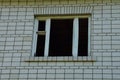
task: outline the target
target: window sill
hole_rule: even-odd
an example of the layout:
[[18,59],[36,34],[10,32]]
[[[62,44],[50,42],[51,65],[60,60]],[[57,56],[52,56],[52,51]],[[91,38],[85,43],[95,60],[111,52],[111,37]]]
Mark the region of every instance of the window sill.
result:
[[85,57],[34,57],[26,58],[25,57],[24,62],[96,62],[96,58],[94,57],[89,56]]

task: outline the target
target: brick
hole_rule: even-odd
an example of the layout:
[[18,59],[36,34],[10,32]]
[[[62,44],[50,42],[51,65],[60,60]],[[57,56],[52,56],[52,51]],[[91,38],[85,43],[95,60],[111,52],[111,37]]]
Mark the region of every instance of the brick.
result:
[[54,79],[55,78],[55,74],[48,74],[47,73],[46,78],[50,79]]
[[63,69],[56,69],[56,73],[60,73],[62,74],[66,71]]
[[44,73],[42,74],[46,73],[46,70],[44,69],[40,69],[39,68],[38,73],[42,73],[40,74]]
[[101,78],[102,76],[102,74],[93,74],[93,78]]
[[23,79],[28,77],[28,74],[21,74],[20,73],[19,78],[23,78]]
[[39,79],[45,79],[46,78],[46,74],[42,73],[44,74],[39,74],[37,75]]
[[100,69],[93,69],[93,73],[97,73],[100,74],[102,73],[102,70]]
[[111,79],[112,77],[112,75],[110,74],[103,74],[103,78]]
[[84,74],[84,78],[88,78],[90,79],[94,76],[91,74]]
[[65,78],[69,78],[70,79],[74,77],[73,74],[72,74],[68,73],[70,74],[65,74]]

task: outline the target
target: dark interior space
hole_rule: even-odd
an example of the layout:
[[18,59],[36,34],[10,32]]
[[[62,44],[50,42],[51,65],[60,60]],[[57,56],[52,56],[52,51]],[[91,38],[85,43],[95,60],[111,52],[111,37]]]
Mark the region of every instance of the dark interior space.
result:
[[79,19],[79,38],[78,51],[78,56],[88,56],[88,18],[83,18],[85,19]]
[[49,54],[49,56],[72,56],[72,41],[73,27],[73,19],[61,19],[57,20],[53,19],[55,20],[51,20],[51,24],[50,39]]
[[[44,56],[44,52],[45,42],[45,35],[38,35],[37,42],[36,55],[34,56]],[[45,21],[39,21],[38,31],[45,31]]]
[[39,21],[38,31],[45,31],[45,21]]

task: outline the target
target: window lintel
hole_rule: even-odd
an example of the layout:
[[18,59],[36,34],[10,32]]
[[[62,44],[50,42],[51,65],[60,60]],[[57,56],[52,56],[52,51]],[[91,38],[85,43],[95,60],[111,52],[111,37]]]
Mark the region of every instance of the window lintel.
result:
[[35,18],[39,20],[45,20],[50,18],[51,19],[67,19],[80,18],[87,18],[91,16],[91,14],[66,14],[64,15],[60,14],[56,15],[58,14],[52,15],[48,15],[50,14],[46,15],[35,15]]

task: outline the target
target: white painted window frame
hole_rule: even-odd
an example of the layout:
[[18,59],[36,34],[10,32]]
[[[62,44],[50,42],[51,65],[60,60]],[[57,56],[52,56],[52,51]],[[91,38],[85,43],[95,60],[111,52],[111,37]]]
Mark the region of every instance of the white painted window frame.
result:
[[[80,17],[74,17],[73,22],[73,35],[72,50],[72,56],[74,57],[78,57],[78,43],[79,39],[78,41],[79,35],[79,26],[80,22],[79,24],[79,18],[82,18]],[[47,20],[45,17],[45,29],[46,33],[45,38],[45,44],[44,53],[44,57],[49,57],[48,54],[49,56],[48,52],[49,54],[49,46],[50,36],[50,32],[51,18],[47,18]],[[35,33],[39,30],[38,29],[39,19],[35,19],[35,22],[34,26],[35,24],[34,28],[33,41],[32,51],[32,55],[33,57],[36,53],[36,49],[37,41],[38,34]],[[86,17],[87,19],[88,17],[88,56],[90,56],[90,39],[91,41],[90,32],[91,32],[90,29],[90,24],[91,26],[90,22],[91,20],[89,19],[91,19],[90,16]],[[65,19],[67,19],[66,17]]]
[[37,39],[38,35],[35,33],[39,30],[38,29],[39,20],[35,19],[34,26],[33,30],[34,29],[33,33],[33,37],[32,41],[33,39],[32,50],[32,56],[34,56],[36,51],[37,45]]

